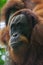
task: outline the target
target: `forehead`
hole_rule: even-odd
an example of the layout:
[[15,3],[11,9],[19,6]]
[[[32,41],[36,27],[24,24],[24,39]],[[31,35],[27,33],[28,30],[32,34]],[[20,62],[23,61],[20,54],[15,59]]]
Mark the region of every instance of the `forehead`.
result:
[[9,18],[9,23],[10,27],[12,24],[16,24],[20,22],[23,23],[25,22],[26,24],[27,19],[25,15],[24,14],[20,14],[16,16],[14,16]]

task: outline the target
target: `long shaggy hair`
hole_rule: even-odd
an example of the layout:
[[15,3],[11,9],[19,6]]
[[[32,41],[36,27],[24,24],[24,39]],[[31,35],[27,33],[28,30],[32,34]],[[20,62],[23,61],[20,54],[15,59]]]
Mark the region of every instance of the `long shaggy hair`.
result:
[[43,0],[31,0],[37,5],[33,8],[33,12],[35,12],[39,18],[40,21],[43,22]]

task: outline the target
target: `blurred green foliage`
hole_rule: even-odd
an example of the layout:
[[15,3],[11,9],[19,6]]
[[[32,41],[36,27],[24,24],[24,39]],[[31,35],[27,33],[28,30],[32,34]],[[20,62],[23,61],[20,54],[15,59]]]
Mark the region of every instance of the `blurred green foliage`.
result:
[[8,0],[0,0],[0,10],[3,6],[7,1]]
[[5,56],[6,52],[5,54],[5,48],[0,48],[0,65],[4,65],[5,61]]

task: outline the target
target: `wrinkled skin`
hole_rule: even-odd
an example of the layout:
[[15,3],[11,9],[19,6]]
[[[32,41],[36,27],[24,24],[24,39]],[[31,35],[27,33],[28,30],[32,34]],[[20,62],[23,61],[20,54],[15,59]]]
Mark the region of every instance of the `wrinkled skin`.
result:
[[[25,10],[23,10],[20,12],[18,12],[18,13],[16,11],[24,7],[20,7],[20,6],[19,4],[19,8],[15,6],[15,1],[13,6],[13,4],[9,4],[8,2],[7,6],[8,4],[7,8],[6,5],[4,10],[1,10],[5,13],[4,14],[6,21],[7,28],[3,30],[5,31],[1,34],[3,34],[1,38],[2,38],[2,40],[6,45],[8,47],[7,50],[9,51],[9,55],[8,59],[10,56],[9,62],[10,60],[13,62],[9,63],[11,62],[4,64],[7,65],[16,65],[14,64],[19,65],[43,65],[43,44],[42,46],[43,40],[43,36],[41,35],[39,35],[38,36],[40,29],[42,33],[43,28],[40,27],[42,26],[38,25],[40,24],[36,25],[38,21],[38,19],[36,15],[35,16],[33,12],[32,14],[32,10],[31,13],[29,9],[29,12],[27,8],[25,12]],[[9,18],[13,11],[13,13],[15,12],[18,14],[13,14],[15,15],[13,16],[10,18]],[[25,15],[26,13],[26,17]],[[42,34],[41,32],[40,34]],[[11,21],[8,21],[9,20]]]
[[[41,29],[43,28],[40,29],[41,25],[40,27],[39,23],[37,27],[36,23],[37,25],[38,20],[36,14],[35,16],[33,12],[32,14],[32,10],[31,12],[27,10],[24,14],[24,12],[25,10],[20,11],[23,13],[19,13],[19,11],[15,16],[14,14],[13,18],[11,17],[11,20],[10,19],[10,18],[9,18],[11,14],[24,7],[20,7],[21,4],[19,6],[18,3],[16,7],[15,5],[15,1],[13,6],[13,4],[9,4],[9,3],[6,5],[4,10],[1,11],[3,11],[2,13],[2,15],[4,11],[4,13],[5,18],[3,19],[6,19],[6,26],[7,24],[8,28],[6,28],[2,34],[5,34],[3,35],[2,36],[3,43],[4,41],[5,43],[8,48],[9,53],[9,57],[8,58],[10,57],[12,59],[9,59],[9,61],[12,60],[12,64],[11,63],[7,64],[9,63],[5,64],[5,65],[9,64],[7,65],[11,64],[10,65],[15,65],[15,63],[18,65],[43,65],[43,47],[42,43],[43,43],[42,39],[43,37],[42,38],[42,34],[40,38],[40,36],[38,36],[39,32],[38,33],[37,35],[36,31],[41,30],[42,31]],[[27,6],[28,6],[28,5],[26,2]],[[25,15],[26,12],[26,17]],[[7,21],[9,20],[10,20],[11,21]],[[43,33],[40,33],[40,35],[41,34]],[[19,7],[17,7],[18,5]],[[7,32],[8,30],[8,34]],[[33,30],[33,34],[32,32]],[[36,25],[36,28],[35,26]],[[38,37],[38,40],[37,38]]]
[[[9,50],[8,50],[10,55],[9,55],[11,59],[8,60],[12,60],[12,64],[10,65],[15,65],[16,62],[16,65],[43,65],[43,54],[42,50],[43,52],[43,46],[41,49],[41,44],[42,46],[41,42],[41,40],[43,44],[43,42],[41,39],[40,43],[38,42],[39,39],[40,41],[40,35],[39,37],[38,34],[40,33],[38,31],[42,31],[43,27],[42,29],[41,26],[43,24],[39,25],[41,23],[38,23],[38,19],[36,15],[33,14],[35,13],[33,13],[29,10],[25,9],[24,11],[24,9],[22,10],[18,12],[17,12],[10,17],[8,23],[8,25],[9,29],[8,27],[9,31],[9,36],[10,36],[8,44],[7,44],[9,48]],[[38,35],[38,38],[38,41],[37,38]],[[34,40],[37,40],[37,43],[36,41]],[[7,64],[9,65],[11,63]],[[35,32],[37,31],[38,33]],[[40,34],[42,34],[41,32]],[[41,28],[41,29],[40,30],[40,28]],[[42,36],[41,35],[41,37],[42,37]]]
[[[36,53],[36,50],[32,50],[36,48],[32,47],[32,44],[30,43],[30,40],[31,40],[31,34],[32,34],[32,31],[35,25],[38,23],[38,20],[36,15],[34,15],[34,13],[33,13],[31,11],[27,9],[27,10],[26,9],[21,10],[21,13],[20,12],[16,12],[16,13],[10,17],[9,21],[8,21],[8,26],[9,26],[9,34],[10,34],[10,39],[9,39],[9,43],[8,46],[9,46],[9,52],[12,59],[15,62],[20,65],[20,64],[25,64],[25,60],[28,59],[27,57],[28,57],[28,53],[30,55],[29,59],[31,58],[33,60],[32,62],[30,59],[28,64],[32,65],[31,64],[34,64],[34,61],[35,61],[36,57],[37,54],[35,54]],[[25,12],[22,12],[24,10]],[[33,54],[34,54],[34,57],[33,57]],[[29,11],[27,12],[27,10]],[[24,13],[23,15],[22,13]],[[18,14],[20,14],[18,15]],[[34,16],[36,16],[34,17]],[[33,53],[31,54],[31,53]],[[32,58],[33,57],[33,59]],[[18,13],[18,14],[17,14]],[[31,48],[32,48],[32,49]],[[32,56],[31,56],[32,55]],[[27,63],[27,62],[26,62]],[[31,63],[30,63],[31,62]]]

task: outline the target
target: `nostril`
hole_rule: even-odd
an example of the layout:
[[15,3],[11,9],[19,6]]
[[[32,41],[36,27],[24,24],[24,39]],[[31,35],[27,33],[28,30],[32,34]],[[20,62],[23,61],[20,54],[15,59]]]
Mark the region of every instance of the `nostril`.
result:
[[15,37],[18,35],[16,34],[12,35]]
[[19,33],[15,33],[11,36],[14,38],[17,38],[21,35]]

